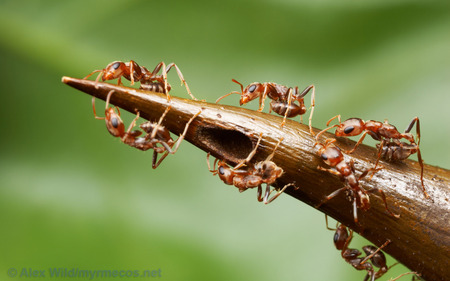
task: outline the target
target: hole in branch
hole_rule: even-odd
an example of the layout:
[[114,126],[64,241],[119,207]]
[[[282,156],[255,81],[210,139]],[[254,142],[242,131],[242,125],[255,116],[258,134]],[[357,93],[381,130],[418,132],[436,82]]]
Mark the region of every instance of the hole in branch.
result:
[[206,145],[207,150],[211,152],[215,156],[222,159],[232,162],[237,163],[246,158],[253,149],[254,145],[250,137],[236,130],[229,130],[214,128],[202,127],[198,132],[198,137],[202,143]]

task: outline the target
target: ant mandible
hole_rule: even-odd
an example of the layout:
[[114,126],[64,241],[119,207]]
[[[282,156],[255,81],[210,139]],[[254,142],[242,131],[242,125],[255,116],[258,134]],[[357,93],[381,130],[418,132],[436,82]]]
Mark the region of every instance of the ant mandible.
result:
[[[356,136],[362,133],[362,135],[354,147],[354,148],[346,153],[352,153],[368,134],[374,139],[381,142],[378,146],[378,156],[374,167],[376,168],[381,157],[383,157],[389,161],[395,161],[407,159],[411,154],[417,153],[419,164],[421,168],[421,174],[420,178],[423,192],[427,199],[429,196],[425,189],[423,177],[424,163],[419,149],[420,139],[420,123],[418,117],[413,118],[411,122],[404,132],[405,133],[400,133],[395,126],[388,123],[387,120],[383,123],[378,121],[371,120],[365,121],[359,118],[351,118],[341,123],[341,115],[336,115],[327,122],[328,127],[331,121],[337,118],[339,123],[325,129],[318,133],[318,137],[324,132],[335,127],[336,127],[335,135],[348,137],[351,136]],[[414,137],[410,132],[414,125],[416,125],[417,144]],[[406,143],[399,140],[406,139],[410,144],[406,145]]]
[[[100,78],[104,81],[118,79],[118,85],[122,85],[121,76],[130,81],[132,86],[135,81],[141,83],[140,89],[166,94],[168,102],[170,99],[169,90],[170,92],[171,87],[167,80],[167,74],[173,66],[176,70],[181,81],[185,86],[188,93],[194,100],[197,100],[192,94],[180,70],[176,64],[172,63],[166,66],[164,62],[159,63],[151,73],[146,67],[138,65],[135,61],[131,60],[130,62],[115,61],[109,64],[103,69],[93,71],[83,79],[88,78],[95,73],[100,72],[95,81],[98,82]],[[162,72],[159,76],[157,74],[162,68]]]
[[[380,250],[392,241],[388,240],[382,245],[378,248],[370,245],[362,247],[367,257],[361,257],[361,253],[359,250],[350,248],[348,247],[353,237],[353,232],[351,229],[348,233],[346,225],[340,224],[336,229],[332,229],[327,226],[328,229],[336,231],[334,236],[333,241],[337,250],[341,251],[341,255],[344,260],[358,270],[366,270],[367,274],[364,281],[368,280],[373,281],[377,279],[383,275],[388,271],[390,267],[387,267],[386,258],[383,252]],[[375,272],[374,267],[378,267],[380,269]],[[370,259],[372,263],[366,262]]]
[[[241,92],[234,91],[223,96],[216,100],[216,103],[222,99],[232,94],[237,94],[241,95],[240,104],[241,105],[245,104],[259,97],[259,107],[258,111],[262,111],[264,107],[264,102],[267,96],[272,100],[270,104],[270,110],[271,110],[284,117],[281,126],[284,126],[287,117],[291,118],[296,116],[305,114],[307,110],[304,103],[304,96],[312,90],[309,123],[310,132],[314,136],[311,123],[315,105],[315,88],[313,84],[307,87],[300,93],[298,87],[293,88],[270,82],[261,83],[257,82],[252,83],[244,88],[242,84],[234,79],[231,80],[241,86]],[[295,103],[297,100],[298,104]]]
[[[270,187],[284,172],[282,168],[278,167],[275,163],[271,161],[279,144],[281,143],[282,139],[276,145],[273,152],[263,161],[253,164],[249,162],[255,154],[263,135],[261,134],[254,149],[245,160],[241,162],[233,168],[227,165],[224,160],[215,159],[212,170],[210,166],[209,153],[207,155],[207,162],[209,171],[215,175],[218,174],[221,180],[228,185],[233,185],[239,189],[239,193],[251,188],[258,187],[257,192],[257,200],[266,204],[270,203],[282,194],[287,187],[295,185],[292,183],[286,184],[283,188],[277,191],[276,194],[269,199],[270,195],[275,189],[271,191]],[[262,195],[262,183],[266,183],[266,188],[264,198]],[[245,168],[240,169],[244,164]],[[216,168],[216,163],[218,167]]]
[[[178,150],[179,146],[184,138],[190,123],[202,112],[200,111],[192,117],[190,119],[187,123],[183,132],[175,142],[170,135],[170,131],[161,124],[166,115],[171,108],[170,106],[166,108],[158,123],[155,123],[148,121],[140,125],[140,128],[144,130],[147,134],[145,137],[139,137],[143,132],[136,130],[131,131],[135,126],[136,122],[140,116],[139,111],[137,113],[126,132],[124,124],[120,116],[120,110],[116,106],[117,114],[114,107],[109,107],[110,99],[115,90],[111,90],[107,96],[105,108],[105,117],[101,117],[97,116],[95,106],[95,96],[92,100],[92,104],[95,118],[101,120],[105,120],[108,131],[115,137],[119,137],[123,143],[143,151],[150,149],[154,149],[152,164],[152,168],[156,169],[169,153],[174,154]],[[166,153],[157,161],[158,153]],[[158,143],[162,146],[157,146]]]
[[314,146],[319,145],[322,147],[317,151],[317,153],[325,163],[335,169],[329,169],[318,166],[317,169],[331,173],[344,179],[345,181],[345,186],[329,194],[317,207],[317,208],[343,191],[347,191],[349,196],[353,202],[353,214],[355,223],[358,223],[357,208],[366,211],[370,208],[370,204],[369,193],[378,192],[381,196],[384,203],[386,211],[392,216],[397,218],[400,216],[393,213],[389,210],[383,190],[377,188],[373,188],[366,190],[360,186],[359,181],[370,172],[376,172],[381,169],[372,168],[365,171],[357,178],[355,174],[354,161],[352,158],[348,163],[345,159],[344,156],[339,148],[333,144],[337,139],[327,139],[325,145],[318,142],[319,133],[316,137],[316,142]]

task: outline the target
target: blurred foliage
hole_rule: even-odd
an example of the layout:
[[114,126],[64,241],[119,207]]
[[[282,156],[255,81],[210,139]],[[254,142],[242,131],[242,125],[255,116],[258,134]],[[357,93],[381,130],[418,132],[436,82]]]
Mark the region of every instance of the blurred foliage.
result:
[[[176,156],[168,157],[156,172],[151,169],[151,152],[143,153],[121,144],[107,133],[103,122],[94,119],[89,97],[60,83],[61,76],[83,77],[115,60],[133,60],[152,69],[160,61],[177,62],[196,97],[213,102],[219,96],[239,88],[230,79],[234,78],[245,84],[255,81],[271,81],[301,88],[313,83],[317,86],[314,125],[320,128],[334,115],[381,120],[388,119],[402,130],[415,115],[420,117],[422,128],[421,153],[427,163],[450,168],[450,154],[446,148],[450,134],[448,106],[450,102],[450,6],[448,1],[288,1],[107,1],[1,0],[0,5],[1,110],[0,169],[0,220],[3,230],[0,235],[0,277],[7,281],[9,268],[42,270],[57,268],[88,270],[161,270],[161,279],[170,280],[362,280],[364,273],[355,271],[342,260],[332,243],[333,233],[325,230],[323,214],[284,195],[268,207],[257,202],[253,190],[240,195],[235,188],[223,184],[208,172],[204,154],[185,142]],[[403,266],[396,266],[385,276],[384,281],[408,270]],[[175,85],[172,94],[186,96],[183,87]],[[231,96],[222,102],[237,105],[238,96]],[[353,247],[359,247],[368,242],[356,238]],[[131,122],[132,115],[124,113],[125,122]],[[169,80],[178,81],[176,75],[171,73]]]

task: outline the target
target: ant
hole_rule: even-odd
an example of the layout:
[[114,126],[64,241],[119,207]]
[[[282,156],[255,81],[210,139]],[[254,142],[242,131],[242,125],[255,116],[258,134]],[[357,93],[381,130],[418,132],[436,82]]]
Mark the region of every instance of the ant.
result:
[[[211,169],[209,157],[211,156],[208,152],[207,157],[208,168],[214,175],[218,174],[221,180],[228,185],[233,185],[239,189],[239,192],[243,192],[250,188],[258,187],[257,192],[257,200],[265,204],[269,204],[284,192],[287,187],[295,185],[292,183],[286,185],[281,189],[276,192],[276,194],[269,199],[270,194],[275,190],[270,191],[270,186],[279,178],[281,177],[284,171],[273,162],[271,161],[279,144],[281,143],[282,139],[276,145],[273,152],[263,161],[253,164],[249,162],[255,154],[263,135],[261,134],[253,151],[243,161],[233,168],[230,167],[222,160],[215,159],[213,166],[214,169]],[[266,188],[264,198],[262,195],[262,184],[266,183]],[[245,165],[245,168],[239,169]],[[216,170],[216,163],[218,167]]]
[[370,204],[369,193],[378,192],[381,196],[384,203],[386,211],[392,216],[397,218],[400,216],[393,213],[389,210],[383,190],[377,188],[373,188],[366,190],[360,186],[359,181],[367,175],[370,171],[376,172],[382,168],[372,168],[365,171],[357,178],[355,174],[354,161],[352,158],[349,162],[345,160],[344,156],[339,148],[333,144],[337,139],[327,139],[325,145],[318,142],[317,140],[318,134],[316,138],[316,142],[314,146],[319,145],[321,146],[317,153],[327,165],[335,169],[329,169],[318,166],[317,169],[328,172],[334,175],[341,177],[345,182],[345,186],[331,193],[315,208],[317,208],[343,191],[347,191],[347,195],[353,202],[353,214],[355,223],[358,223],[357,208],[366,211],[370,208]]
[[[176,64],[172,63],[166,66],[164,62],[159,63],[151,73],[146,67],[140,66],[134,61],[130,59],[130,62],[115,61],[109,64],[103,69],[93,71],[83,79],[88,78],[95,73],[100,72],[95,81],[98,82],[100,78],[104,81],[118,79],[118,85],[122,85],[121,78],[123,77],[131,82],[132,86],[135,81],[139,81],[141,84],[140,88],[146,90],[166,94],[168,102],[170,99],[169,90],[170,92],[171,87],[167,80],[167,74],[173,66],[176,70],[181,81],[185,86],[188,93],[194,100],[197,100],[192,94],[180,70]],[[158,75],[157,74],[162,68],[162,74]]]
[[[343,224],[339,224],[336,229],[329,228],[327,223],[327,229],[336,231],[334,236],[333,241],[337,250],[341,251],[341,255],[344,260],[358,270],[365,270],[368,272],[364,280],[365,281],[369,280],[373,281],[379,278],[387,272],[391,268],[386,265],[386,258],[384,254],[381,250],[392,241],[388,240],[378,248],[371,245],[365,246],[362,248],[366,255],[366,257],[361,257],[362,253],[358,249],[353,249],[348,247],[353,237],[353,230],[347,231],[347,227]],[[375,273],[374,267],[380,268]],[[372,263],[368,262],[369,258]]]
[[[291,118],[296,116],[305,114],[307,110],[304,103],[304,96],[312,90],[309,123],[310,132],[314,136],[312,129],[311,123],[315,105],[315,88],[313,84],[307,87],[300,93],[298,87],[293,88],[270,82],[261,83],[257,82],[251,83],[244,89],[243,85],[234,79],[231,80],[241,86],[241,92],[234,91],[223,96],[216,100],[216,103],[222,99],[232,94],[237,94],[241,95],[240,104],[241,105],[245,104],[259,97],[259,107],[258,111],[262,111],[264,107],[264,102],[267,96],[272,100],[270,104],[270,111],[273,111],[284,117],[280,127],[284,126],[287,117]],[[295,103],[296,100],[298,104]]]
[[[136,130],[131,131],[135,126],[135,124],[140,115],[138,110],[136,116],[126,131],[124,124],[120,116],[120,111],[118,107],[109,107],[110,99],[115,90],[111,90],[107,96],[105,110],[105,117],[101,117],[97,116],[95,106],[95,96],[92,100],[92,104],[95,118],[101,120],[105,120],[108,131],[115,137],[119,137],[123,143],[143,151],[150,149],[154,149],[152,164],[152,168],[156,169],[169,153],[171,154],[175,154],[185,136],[190,123],[202,112],[200,111],[189,120],[186,125],[183,133],[179,137],[176,142],[171,138],[169,130],[163,126],[161,124],[166,115],[171,108],[170,106],[166,108],[158,123],[155,123],[148,121],[140,125],[140,128],[144,130],[147,134],[145,137],[139,137],[143,132]],[[165,153],[165,154],[157,161],[158,153]],[[162,146],[157,146],[158,143]]]
[[[341,255],[345,261],[352,265],[355,269],[368,271],[364,281],[368,280],[373,281],[381,277],[391,268],[397,264],[397,262],[389,267],[387,265],[385,254],[380,250],[392,241],[388,240],[378,248],[372,245],[363,246],[362,248],[367,257],[359,257],[362,253],[358,250],[349,248],[348,247],[353,237],[353,232],[350,228],[349,232],[344,224],[338,224],[335,229],[328,227],[328,219],[325,215],[327,229],[335,231],[333,241],[337,250],[341,251]],[[400,275],[395,278],[389,280],[392,281],[397,280],[405,275],[413,274],[417,276],[419,275],[415,272],[408,272]],[[374,267],[380,268],[375,273]],[[367,262],[370,258],[371,263]]]
[[[354,147],[354,148],[346,153],[352,153],[368,134],[375,140],[380,141],[378,148],[378,157],[374,167],[376,168],[381,157],[383,157],[389,161],[395,161],[407,159],[411,154],[417,153],[418,157],[418,161],[421,167],[421,183],[424,195],[427,199],[429,196],[425,189],[423,178],[424,163],[419,149],[420,139],[420,125],[419,118],[415,117],[403,133],[400,133],[395,126],[389,124],[386,119],[384,123],[372,120],[364,121],[359,118],[351,118],[341,123],[341,115],[336,115],[327,122],[327,126],[329,126],[330,122],[337,118],[339,123],[325,129],[318,133],[318,137],[324,132],[335,127],[336,127],[335,136],[356,136],[362,133],[362,135]],[[417,144],[414,137],[410,132],[414,125],[416,125]],[[402,139],[406,139],[409,143],[409,144],[399,141]]]

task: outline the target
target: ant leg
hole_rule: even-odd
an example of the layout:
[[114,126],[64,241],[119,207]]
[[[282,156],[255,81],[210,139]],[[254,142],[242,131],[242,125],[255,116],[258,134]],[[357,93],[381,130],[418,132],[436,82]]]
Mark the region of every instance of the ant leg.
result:
[[[299,96],[299,98],[303,98],[312,88],[311,100],[311,104],[309,109],[311,109],[309,120],[309,124],[310,132],[312,136],[316,136],[315,135],[312,129],[312,117],[314,112],[315,104],[315,87],[314,85],[310,85],[302,91],[302,92]],[[329,123],[332,119],[327,123],[327,127],[329,124]],[[339,123],[340,121],[340,115],[338,115],[339,117]],[[335,116],[333,119],[336,118]]]
[[357,203],[354,197],[353,200],[353,208],[354,222],[359,225],[361,224],[359,224],[358,215],[358,210]]
[[286,184],[281,190],[277,191],[277,192],[272,198],[268,199],[268,198],[272,191],[267,194],[267,189],[271,188],[269,187],[271,186],[267,185],[266,194],[264,202],[264,204],[268,204],[275,200],[278,197],[284,192],[286,188],[290,186],[294,186],[293,182],[288,184]]
[[333,169],[330,169],[324,168],[320,166],[318,166],[317,169],[328,172],[332,174],[338,176],[342,176],[340,175],[342,174],[337,171]]
[[381,196],[385,206],[386,211],[392,216],[396,218],[398,218],[401,216],[398,214],[394,214],[388,207],[385,194],[384,194],[383,190],[382,190],[378,188],[371,188],[373,189],[366,190],[366,192],[371,193],[378,192]]
[[[281,127],[283,127],[286,121],[287,116],[290,110],[290,106],[292,101],[292,93],[293,89],[291,88],[289,88],[288,91],[288,104],[286,112],[285,112],[283,120],[281,124]],[[296,89],[298,90],[297,86]]]
[[162,66],[164,63],[165,62],[160,62],[155,68],[152,72],[152,77],[156,76],[156,75],[160,70]]
[[[83,80],[85,80],[91,76],[95,73],[100,72],[95,81],[97,83],[99,80],[102,74],[104,73],[105,69],[101,69],[103,70],[95,70],[83,78]],[[95,88],[98,89],[98,84],[97,85],[96,83]]]
[[158,162],[156,162],[158,153],[155,149],[153,156],[152,167],[154,169],[156,169],[167,156],[169,153],[167,150],[161,158],[160,158]]
[[415,276],[414,275],[412,280],[416,280],[415,277],[416,276],[420,278],[420,274],[419,274],[416,272],[406,272],[408,273],[404,273],[396,277],[397,278],[390,279],[387,281],[395,281],[402,277],[406,275],[414,274]]
[[262,133],[261,133],[256,144],[254,149],[250,152],[246,159],[245,159],[236,165],[233,169],[234,170],[235,170],[241,167],[250,161],[256,153],[258,147],[262,138]]
[[389,244],[390,242],[391,244],[391,240],[388,239],[387,241],[376,250],[372,253],[364,258],[360,263],[361,265],[365,263],[381,250],[383,248]]
[[424,167],[423,160],[421,156],[421,153],[419,148],[418,147],[417,153],[418,157],[418,161],[421,167],[421,183],[423,191],[424,194],[426,198],[429,198],[429,196],[425,189],[423,178]]
[[103,120],[107,117],[101,117],[97,116],[95,106],[95,102],[96,98],[94,97],[92,97],[92,103],[94,115],[95,119]]
[[156,135],[158,128],[160,127],[163,120],[168,112],[171,108],[171,106],[168,106],[164,112],[161,116],[156,126],[153,128],[152,133],[150,137],[150,139],[154,139]]
[[423,178],[423,174],[424,166],[419,147],[420,141],[420,122],[418,117],[415,117],[411,122],[405,131],[405,134],[409,133],[414,125],[415,123],[416,125],[417,145],[418,161],[421,167],[421,183],[423,191],[424,194],[426,198],[429,198],[429,196],[425,189]]
[[208,170],[211,172],[215,173],[217,172],[216,165],[218,161],[218,159],[216,158],[213,165],[213,170],[211,169],[209,157],[210,157],[210,153],[208,151],[207,156],[207,160]]
[[330,126],[329,125],[331,122],[332,121],[337,118],[338,118],[339,126],[341,123],[341,115],[337,115],[333,117],[327,121],[326,126]]
[[338,224],[340,222],[336,222],[336,228],[330,228],[328,225],[328,215],[325,214],[326,227],[328,230],[335,231],[337,230]]
[[186,124],[185,128],[182,134],[183,135],[180,135],[176,142],[175,149],[174,149],[169,153],[173,154],[178,150],[178,146],[179,147],[187,132],[188,128],[191,123],[202,111],[201,109],[199,112],[192,117],[190,119]]
[[[134,85],[135,81],[134,80],[134,67],[136,63],[132,60],[130,62],[130,81],[131,81],[130,85]],[[119,76],[119,83],[121,83],[120,78]]]
[[182,85],[184,84],[186,89],[188,93],[191,97],[192,99],[197,100],[193,95],[190,90],[187,83],[184,78],[183,75],[178,67],[175,63],[170,63],[172,64],[169,64],[166,71],[169,72],[172,67],[175,67],[176,70]]
[[310,85],[312,86],[311,105],[310,108],[311,110],[309,120],[309,126],[311,135],[314,136],[314,133],[312,129],[312,119],[315,107],[315,89],[314,85]]
[[417,140],[418,138],[417,145],[421,144],[420,143],[420,122],[418,117],[415,117],[411,122],[407,128],[404,132],[405,133],[409,133],[414,125],[415,124],[417,123],[416,130]]
[[376,169],[380,159],[381,159],[382,152],[383,150],[382,151],[384,144],[385,146],[385,140],[383,139],[380,144],[380,146],[378,152],[377,159],[375,163],[375,165],[373,169]]
[[167,77],[167,73],[166,66],[164,62],[160,62],[155,68],[152,73],[152,77],[156,76],[156,75],[161,69],[162,66],[162,73],[164,81],[164,87],[165,93],[167,97],[167,101],[169,102],[171,100],[170,97],[168,89]]
[[231,92],[223,96],[222,96],[215,101],[215,103],[217,103],[224,98],[232,94],[242,94],[236,91],[232,91],[234,92]]
[[259,107],[258,112],[261,112],[263,110],[264,106],[264,102],[267,96],[268,89],[268,85],[266,83],[264,86],[264,90],[262,95],[260,96],[259,103]]
[[358,141],[353,148],[354,149],[348,150],[350,151],[345,151],[346,154],[349,154],[353,153],[356,149],[363,141],[368,132],[369,131],[365,131]]
[[257,198],[258,202],[264,202],[262,201],[266,199],[267,195],[267,189],[266,187],[266,192],[263,200],[262,194],[262,189],[261,185],[258,185],[257,192]]
[[[98,82],[99,81],[102,74],[104,73],[105,69],[101,69],[103,70],[96,70],[92,72],[83,78],[83,80],[85,80],[95,73],[100,72],[97,77],[95,81],[97,84]],[[95,88],[98,89],[98,84],[97,85],[96,83]]]
[[[92,100],[93,111],[94,113],[95,119],[103,120],[107,117],[101,117],[97,116],[95,106],[95,97],[93,97]],[[108,93],[105,105],[105,110],[109,109],[108,108],[111,95],[114,93],[114,90],[112,90]],[[118,115],[120,116],[120,112],[117,107],[116,107],[118,111]]]
[[341,192],[349,188],[346,186],[343,187],[338,189],[330,194],[316,206],[314,207],[317,208],[318,208],[325,203],[336,196]]
[[123,138],[123,139],[126,138],[131,135],[134,137],[137,137],[143,133],[141,131],[137,131],[131,132],[131,128],[132,130],[135,126],[136,122],[139,118],[140,117],[140,113],[141,112],[137,111],[136,116],[130,124]]
[[167,97],[167,101],[169,102],[171,100],[168,88],[167,75],[167,71],[166,66],[164,62],[161,62],[162,66],[162,72],[164,81],[164,85],[165,93]]
[[274,148],[273,152],[267,157],[265,161],[270,161],[273,157],[275,153],[277,148],[278,148],[279,144],[281,143],[284,138],[282,137],[278,142]]
[[316,135],[315,134],[316,139],[316,143],[318,143],[318,140],[320,136],[321,135],[325,132],[335,127],[336,127],[340,126],[336,124],[336,125],[331,126],[326,128],[321,131]]
[[[352,240],[353,236],[353,230],[349,229],[348,237],[347,238],[345,242],[341,252],[341,256],[344,257],[343,254],[348,248],[348,246]],[[347,229],[344,224],[345,229]]]
[[[130,60],[129,64],[130,64],[129,70],[130,74],[129,73],[130,77],[131,85],[134,85],[135,81],[136,80],[140,81],[142,79],[143,75],[141,68],[135,61],[131,60]],[[120,78],[122,77],[119,77],[119,86],[120,84]],[[135,75],[136,73],[136,77]]]
[[100,72],[100,73],[96,80],[96,81],[99,80],[99,76],[102,74],[104,70],[104,69],[100,70],[95,70],[83,78],[83,80],[85,80],[91,76],[95,73]]

